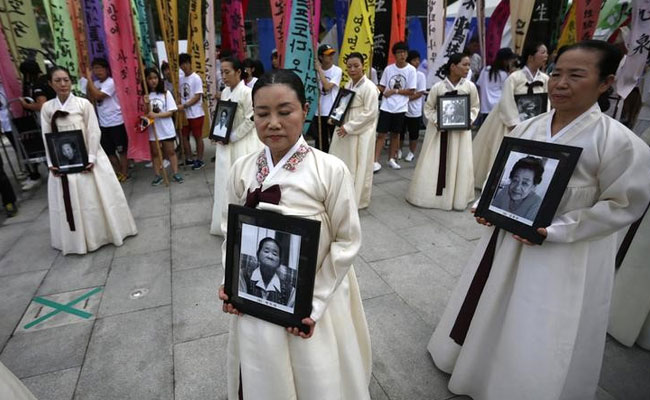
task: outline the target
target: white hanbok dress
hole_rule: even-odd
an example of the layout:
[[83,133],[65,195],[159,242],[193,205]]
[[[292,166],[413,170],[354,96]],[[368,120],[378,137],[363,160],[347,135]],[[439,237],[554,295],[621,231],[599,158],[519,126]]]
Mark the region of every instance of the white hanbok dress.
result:
[[223,236],[221,229],[221,212],[223,205],[227,180],[230,168],[238,158],[260,149],[264,146],[259,139],[252,118],[253,114],[252,99],[251,95],[252,89],[242,80],[232,89],[226,86],[221,95],[221,99],[238,103],[228,144],[217,143],[215,155],[214,194],[210,234]]
[[469,80],[462,78],[457,85],[453,85],[448,79],[436,83],[431,89],[424,106],[424,114],[428,122],[423,144],[406,197],[408,202],[419,207],[430,208],[437,208],[445,210],[464,210],[474,198],[474,173],[472,165],[472,139],[471,130],[454,130],[447,133],[448,140],[445,179],[446,183],[441,195],[436,195],[441,155],[441,133],[438,128],[437,102],[439,97],[451,91],[469,95],[471,122],[477,117],[480,109],[478,92],[475,85]]
[[499,230],[492,266],[462,347],[449,337],[478,265],[495,229],[476,225],[485,232],[458,283],[428,345],[429,350],[437,367],[450,374],[449,388],[453,393],[469,395],[475,400],[527,399],[544,400],[571,399],[592,399],[596,392],[604,350],[613,280],[617,231],[639,218],[650,200],[650,186],[647,179],[650,173],[650,150],[626,127],[605,115],[595,105],[551,138],[550,129],[553,111],[523,122],[511,133],[516,137],[579,147],[583,150],[543,244],[539,246],[527,246],[514,239],[511,233]]
[[342,138],[338,136],[338,127],[335,131],[329,149],[329,153],[341,159],[347,166],[353,178],[358,209],[368,208],[370,202],[372,189],[374,153],[376,133],[376,128],[378,117],[378,99],[379,91],[374,83],[364,75],[355,86],[351,81],[347,83],[346,89],[353,90],[355,94],[344,121],[343,127],[348,134]]
[[[89,101],[71,94],[63,105],[57,98],[47,101],[41,109],[41,124],[44,142],[46,133],[52,132],[51,125],[52,114],[59,109],[70,113],[56,120],[58,131],[64,131],[80,129],[83,133],[88,154],[88,161],[95,164],[91,173],[78,173],[68,174],[69,190],[76,231],[71,231],[66,216],[61,179],[50,172],[48,182],[48,203],[50,219],[51,243],[54,248],[59,249],[65,254],[85,254],[109,243],[121,246],[125,237],[137,234],[136,226],[121,186],[106,154],[100,145],[101,134],[94,109]],[[47,166],[52,166],[49,152],[47,152]]]
[[[368,387],[371,373],[371,358],[370,339],[358,285],[352,263],[361,245],[361,232],[353,185],[348,171],[343,162],[333,156],[309,147],[302,137],[275,167],[268,148],[239,159],[233,166],[228,182],[226,203],[244,205],[248,191],[262,186],[263,190],[278,183],[281,190],[281,199],[278,205],[261,202],[257,208],[294,216],[319,220],[321,224],[311,318],[316,321],[313,337],[305,339],[287,333],[285,328],[248,315],[232,316],[228,344],[228,399],[236,400],[240,381],[240,371],[244,399],[286,400],[290,399],[331,400],[370,400]],[[226,233],[227,209],[224,205],[222,230]],[[223,243],[223,256],[225,265],[226,243]]]
[[15,400],[37,400],[35,396],[30,391],[14,374],[1,363],[0,364],[0,399]]
[[474,183],[477,188],[481,188],[487,178],[503,138],[509,131],[508,127],[516,126],[521,122],[514,95],[529,93],[527,84],[537,81],[542,82],[542,86],[533,87],[533,93],[548,93],[547,85],[549,77],[538,69],[534,77],[526,66],[520,70],[514,72],[507,77],[504,83],[500,100],[488,115],[473,141],[473,151]]

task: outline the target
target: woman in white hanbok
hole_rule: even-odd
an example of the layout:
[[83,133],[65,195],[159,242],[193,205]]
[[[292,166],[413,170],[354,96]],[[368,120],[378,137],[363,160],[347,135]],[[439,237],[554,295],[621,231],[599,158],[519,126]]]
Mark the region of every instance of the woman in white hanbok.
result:
[[328,153],[336,156],[346,164],[353,178],[358,208],[363,209],[369,206],[371,195],[373,176],[373,169],[376,127],[378,115],[378,99],[379,91],[374,83],[364,76],[363,69],[363,59],[360,53],[351,53],[346,60],[347,72],[351,79],[346,85],[346,89],[354,91],[355,95],[349,108],[342,125],[336,128]]
[[[43,105],[41,112],[41,124],[44,142],[47,133],[81,129],[88,154],[88,166],[84,172],[61,175],[52,163],[52,156],[47,150],[47,161],[50,171],[48,182],[48,204],[50,219],[51,243],[54,248],[59,249],[65,254],[85,254],[109,243],[121,246],[125,237],[137,234],[136,226],[122,189],[106,154],[100,145],[101,134],[93,106],[85,99],[74,96],[71,92],[71,80],[68,72],[65,68],[57,67],[50,73],[50,83],[58,96]],[[65,200],[64,196],[69,196],[69,203]]]
[[[368,388],[371,370],[370,338],[352,263],[360,247],[361,239],[360,225],[351,177],[344,163],[335,157],[308,146],[301,134],[308,107],[302,82],[296,74],[287,70],[274,70],[260,77],[253,93],[257,134],[266,146],[262,151],[240,158],[234,165],[228,180],[226,203],[243,204],[284,214],[319,220],[321,224],[311,316],[301,321],[310,328],[308,333],[299,332],[297,328],[285,328],[251,316],[239,314],[230,303],[224,303],[223,310],[235,314],[231,319],[228,348],[228,399],[236,400],[239,392],[246,399],[285,400],[290,399],[331,400],[359,400],[370,399]],[[278,184],[281,192],[278,203],[256,202],[247,194],[257,189],[264,190]],[[225,234],[227,209],[224,204],[222,228]],[[221,285],[219,289],[220,300],[228,300]],[[223,256],[225,261],[226,245],[224,241]]]
[[547,85],[549,77],[541,70],[549,57],[545,44],[538,43],[527,46],[523,51],[522,60],[526,63],[523,68],[510,74],[504,82],[500,100],[487,116],[473,141],[473,153],[474,183],[477,188],[481,188],[487,178],[503,138],[516,126],[521,122],[518,109],[515,100],[515,95],[535,93],[544,93],[548,92]]
[[222,78],[226,86],[221,95],[220,100],[236,102],[237,107],[228,144],[216,142],[214,185],[212,218],[210,230],[210,234],[223,236],[221,229],[221,211],[223,207],[227,177],[231,167],[238,158],[262,148],[262,144],[257,136],[252,118],[253,112],[251,94],[252,89],[246,85],[242,77],[243,68],[239,60],[232,58],[221,59],[221,68]]
[[[616,253],[616,232],[638,219],[650,200],[650,186],[647,181],[650,171],[650,149],[625,127],[601,112],[597,100],[610,86],[622,55],[616,48],[602,41],[584,41],[559,52],[556,66],[549,83],[550,97],[555,110],[523,122],[511,134],[519,138],[579,147],[583,150],[551,225],[537,231],[547,238],[542,245],[533,245],[524,239],[493,227],[483,228],[485,232],[458,283],[427,347],[437,367],[451,374],[449,388],[453,393],[469,395],[475,400],[492,399],[593,399],[597,388],[605,343]],[[484,272],[488,274],[484,286],[475,284]],[[475,310],[464,307],[476,299]],[[483,218],[477,218],[478,223],[490,226]]]
[[450,57],[447,66],[447,77],[432,87],[425,103],[424,114],[428,122],[424,141],[406,197],[408,202],[419,207],[449,210],[464,210],[474,198],[474,177],[472,163],[472,139],[471,130],[459,130],[441,131],[438,126],[438,98],[448,93],[469,96],[469,114],[470,124],[479,114],[479,96],[475,85],[466,77],[470,67],[470,58],[458,52]]

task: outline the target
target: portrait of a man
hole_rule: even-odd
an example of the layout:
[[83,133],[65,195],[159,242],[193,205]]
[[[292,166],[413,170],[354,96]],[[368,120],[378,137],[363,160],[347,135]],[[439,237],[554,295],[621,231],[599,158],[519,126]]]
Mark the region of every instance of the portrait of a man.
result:
[[222,109],[219,113],[219,117],[214,129],[213,135],[217,136],[226,137],[228,128],[228,123],[229,115],[228,110]]
[[62,167],[74,166],[79,165],[83,165],[83,163],[81,155],[77,148],[77,144],[72,141],[65,141],[60,144],[59,161],[59,165]]

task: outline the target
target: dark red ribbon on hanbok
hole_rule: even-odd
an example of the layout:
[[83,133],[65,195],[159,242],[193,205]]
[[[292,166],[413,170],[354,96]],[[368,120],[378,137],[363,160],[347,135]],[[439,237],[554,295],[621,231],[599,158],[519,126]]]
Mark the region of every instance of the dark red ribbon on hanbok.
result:
[[[440,130],[440,148],[439,165],[437,182],[436,191],[436,196],[441,196],[446,185],[446,171],[447,161],[448,139],[448,130]],[[459,92],[456,90],[445,92],[445,95],[455,95]]]
[[[62,186],[64,205],[66,215],[66,219],[68,223],[70,231],[74,231],[76,230],[72,208],[70,195],[69,184],[67,174],[63,173],[60,173],[60,177]],[[51,121],[51,131],[54,133],[58,133],[58,128],[56,124],[56,119],[67,116],[69,113],[65,111],[61,110],[56,110],[52,116]]]
[[543,87],[543,82],[539,81],[532,81],[534,82],[526,83],[527,88],[527,94],[534,94],[534,90],[533,92],[534,87]]
[[263,202],[277,205],[280,201],[281,197],[281,193],[280,186],[276,184],[264,190],[261,190],[261,186],[252,191],[248,190],[245,205],[245,207],[255,208],[260,202]]
[[499,232],[499,228],[495,228],[470,285],[467,293],[450,333],[450,338],[454,340],[458,345],[463,345],[484,288],[491,270],[495,253],[497,240]]

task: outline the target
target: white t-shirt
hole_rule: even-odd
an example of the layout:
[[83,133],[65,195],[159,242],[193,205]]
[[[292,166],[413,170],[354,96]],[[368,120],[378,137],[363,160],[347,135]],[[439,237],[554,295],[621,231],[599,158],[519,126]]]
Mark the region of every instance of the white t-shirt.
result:
[[[395,64],[391,64],[386,67],[381,77],[380,85],[388,89],[416,89],[417,83],[417,71],[411,64],[407,64],[404,68],[398,68]],[[384,97],[380,106],[380,110],[392,113],[402,113],[407,111],[409,100],[408,96],[399,94],[394,94],[388,97]]]
[[[150,106],[150,110],[154,112],[159,112],[176,111],[177,107],[172,94],[168,91],[163,94],[156,92],[152,92],[149,94]],[[159,140],[163,140],[173,138],[176,136],[174,123],[172,117],[158,118],[154,119],[154,124],[156,131]],[[149,130],[149,140],[154,141],[153,129],[150,125]]]
[[[201,79],[196,72],[192,72],[189,76],[182,76],[180,79],[180,90],[181,104],[185,104],[187,102],[196,94],[203,94],[203,84]],[[204,115],[202,104],[202,98],[191,106],[184,108],[185,114],[188,119],[198,118]]]
[[[408,104],[408,109],[405,115],[410,118],[421,117],[422,113],[425,96],[422,96],[415,100],[410,100]],[[417,82],[416,93],[426,92],[426,77],[424,73],[420,71],[417,71]]]
[[496,81],[490,79],[490,73],[491,66],[487,66],[482,70],[476,83],[479,88],[480,106],[480,112],[484,114],[489,113],[499,101],[501,96],[503,86],[505,81],[508,76],[507,72],[500,70],[497,75]]
[[3,86],[1,82],[0,85],[0,130],[3,132],[11,132],[12,130],[9,111],[7,107],[7,101],[6,103],[7,97]]
[[325,93],[323,90],[322,82],[320,85],[321,94],[320,99],[320,109],[314,114],[320,116],[328,116],[338,93],[340,84],[342,77],[342,69],[335,65],[332,65],[329,69],[323,71],[325,76],[329,82],[333,83],[334,85],[329,92]]
[[99,124],[102,127],[111,127],[120,125],[124,123],[120,105],[117,95],[113,78],[109,77],[102,82],[98,80],[94,81],[94,84],[97,89],[108,96],[102,100],[96,101],[97,112]]

